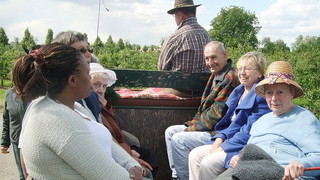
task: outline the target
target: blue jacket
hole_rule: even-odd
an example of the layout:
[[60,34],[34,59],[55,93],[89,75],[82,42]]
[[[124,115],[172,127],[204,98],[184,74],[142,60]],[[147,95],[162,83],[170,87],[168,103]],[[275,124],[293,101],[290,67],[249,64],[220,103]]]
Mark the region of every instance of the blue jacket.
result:
[[[254,88],[258,82],[253,85],[253,86],[249,92],[239,105],[238,103],[244,91],[244,86],[241,84],[233,90],[226,103],[228,107],[227,113],[215,127],[217,133],[212,139],[218,138],[222,138],[224,141],[221,146],[221,147],[227,154],[225,161],[224,167],[228,169],[228,162],[232,156],[237,155],[242,148],[246,145],[250,135],[249,133],[251,128],[252,124],[262,116],[270,111],[264,98],[262,98],[254,93]],[[234,111],[236,114],[235,120],[231,121],[231,116],[232,118]]]
[[[92,90],[90,91],[90,95],[86,98],[83,100],[87,103],[86,104],[91,111],[94,116],[95,117],[97,122],[99,122],[99,115],[101,111],[101,108],[97,94]],[[78,102],[83,106],[84,106],[82,100],[78,100],[77,102]]]

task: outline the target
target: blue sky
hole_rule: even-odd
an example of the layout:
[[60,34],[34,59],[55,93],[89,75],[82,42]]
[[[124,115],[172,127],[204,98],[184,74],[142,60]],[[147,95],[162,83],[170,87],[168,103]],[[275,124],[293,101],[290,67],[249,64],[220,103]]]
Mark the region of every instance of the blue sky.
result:
[[[50,27],[53,31],[55,36],[58,32],[68,30],[74,30],[88,34],[89,42],[93,43],[97,36],[98,8],[99,0],[30,0],[26,1],[18,0],[0,0],[0,27],[3,27],[10,41],[13,41],[15,37],[22,39],[25,29],[28,28],[32,35],[37,38],[37,43],[44,43],[46,34]],[[273,42],[281,38],[290,46],[298,35],[312,35],[319,36],[320,22],[320,0],[204,0],[194,0],[195,4],[202,4],[197,11],[197,17],[200,24],[208,30],[211,29],[210,21],[216,17],[222,8],[228,7],[233,5],[243,7],[244,9],[256,14],[262,27],[257,39],[261,40],[265,37],[270,37]],[[177,27],[175,23],[174,18],[165,12],[173,7],[174,0],[103,0],[110,11],[104,10],[103,5],[101,6],[99,35],[104,43],[110,34],[115,42],[120,38],[133,44],[148,45],[160,45],[160,41],[172,33]]]

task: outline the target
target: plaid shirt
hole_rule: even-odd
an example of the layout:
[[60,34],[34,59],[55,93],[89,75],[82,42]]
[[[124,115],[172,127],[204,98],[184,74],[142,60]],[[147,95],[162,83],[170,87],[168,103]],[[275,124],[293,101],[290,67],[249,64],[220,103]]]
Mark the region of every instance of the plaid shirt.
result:
[[202,27],[197,23],[196,17],[189,17],[180,24],[178,28],[164,43],[162,47],[161,52],[158,63],[158,70],[180,71],[187,72],[195,73],[206,72],[210,72],[205,63],[205,60],[203,52],[206,44],[211,41],[208,32]]
[[[201,103],[198,109],[198,112],[191,121],[184,122],[187,127],[185,131],[208,131],[213,135],[215,134],[214,130],[215,126],[222,118],[227,111],[227,107],[225,103],[227,99],[233,90],[239,83],[234,69],[231,67],[232,61],[230,59],[227,64],[220,73],[219,75],[215,76],[212,74],[209,79],[205,88],[204,92],[202,96]],[[213,81],[215,81],[215,85],[213,87]]]

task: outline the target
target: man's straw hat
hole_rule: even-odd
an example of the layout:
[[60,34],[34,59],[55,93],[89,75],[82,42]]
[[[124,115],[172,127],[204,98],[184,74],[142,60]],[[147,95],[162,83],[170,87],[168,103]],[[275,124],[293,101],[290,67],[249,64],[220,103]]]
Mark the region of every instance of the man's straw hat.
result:
[[284,61],[275,61],[268,66],[266,73],[265,79],[259,82],[255,88],[255,93],[261,97],[265,97],[265,93],[264,85],[269,84],[281,83],[285,83],[294,87],[294,92],[295,94],[293,98],[296,98],[302,95],[303,95],[303,91],[301,87],[298,83],[294,81],[294,76],[293,71],[291,66],[288,62]]
[[184,8],[190,8],[194,7],[195,8],[201,5],[202,4],[198,5],[194,5],[194,4],[193,0],[175,0],[174,7],[174,8],[167,11],[168,14],[174,14],[176,10]]

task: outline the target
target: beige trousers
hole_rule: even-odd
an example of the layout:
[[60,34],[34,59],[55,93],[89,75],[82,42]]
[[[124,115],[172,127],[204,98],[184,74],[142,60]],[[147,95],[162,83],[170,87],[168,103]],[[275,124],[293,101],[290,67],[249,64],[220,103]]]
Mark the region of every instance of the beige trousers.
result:
[[225,157],[226,159],[226,153],[223,151],[216,152],[212,153],[209,153],[210,149],[212,145],[203,145],[192,150],[189,155],[189,180],[212,180],[214,179],[220,174],[226,170],[227,169],[223,168]]

